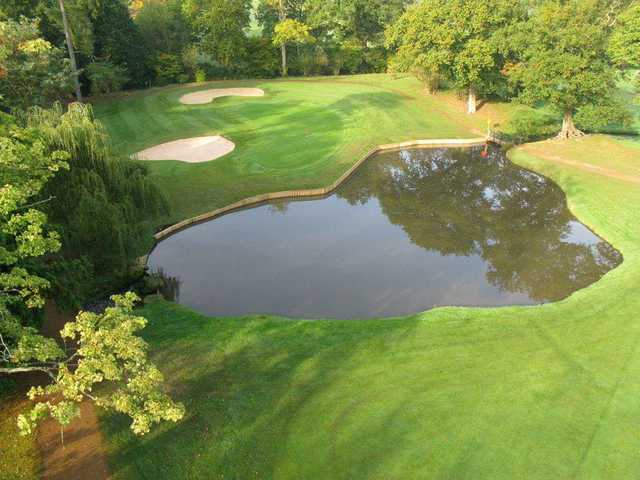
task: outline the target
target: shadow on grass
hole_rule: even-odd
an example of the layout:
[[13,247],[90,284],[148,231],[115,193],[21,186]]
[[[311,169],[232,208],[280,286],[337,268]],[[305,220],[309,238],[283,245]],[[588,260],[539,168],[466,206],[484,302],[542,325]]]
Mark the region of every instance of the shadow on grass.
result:
[[[146,438],[138,439],[128,432],[128,421],[116,415],[103,418],[102,424],[110,445],[113,473],[136,478],[271,478],[277,475],[278,460],[299,441],[294,432],[309,414],[304,408],[317,402],[322,393],[336,382],[344,382],[342,367],[353,364],[362,348],[383,354],[394,342],[410,337],[416,322],[409,320],[364,322],[356,328],[349,322],[302,322],[259,317],[236,320],[208,319],[179,306],[158,303],[147,307],[144,312],[152,321],[148,327],[147,338],[154,347],[154,360],[164,372],[174,397],[186,404],[187,416],[181,423],[159,427]],[[374,471],[385,458],[385,451],[374,452],[385,445],[375,445],[384,439],[388,454],[402,448],[404,429],[392,428],[400,406],[396,403],[369,420],[356,432],[349,432],[348,445],[364,455],[360,471]],[[345,391],[345,396],[331,404],[331,412],[342,412],[332,421],[327,417],[327,432],[309,432],[305,442],[317,434],[331,438],[333,445],[323,445],[329,455],[339,457],[341,452],[341,423],[370,400],[366,397],[354,399]],[[383,398],[386,393],[374,390],[372,399]],[[327,475],[333,467],[328,464],[322,474]],[[393,389],[394,385],[385,385],[383,389]],[[348,456],[351,461],[355,455],[352,450]]]

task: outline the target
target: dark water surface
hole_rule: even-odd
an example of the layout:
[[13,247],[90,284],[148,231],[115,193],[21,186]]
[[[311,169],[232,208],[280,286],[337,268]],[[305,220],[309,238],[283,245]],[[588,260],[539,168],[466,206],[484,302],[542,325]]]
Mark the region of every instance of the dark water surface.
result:
[[489,158],[481,158],[480,148],[441,148],[437,149],[413,149],[380,154],[366,162],[334,195],[320,199],[274,203],[240,211],[187,229],[159,243],[150,258],[150,266],[178,279],[178,302],[215,317],[268,312],[298,318],[361,318],[406,315],[441,305],[492,306],[556,301],[594,282],[622,261],[621,255],[572,216],[567,207],[563,191],[548,179],[512,164],[498,147],[490,150]]

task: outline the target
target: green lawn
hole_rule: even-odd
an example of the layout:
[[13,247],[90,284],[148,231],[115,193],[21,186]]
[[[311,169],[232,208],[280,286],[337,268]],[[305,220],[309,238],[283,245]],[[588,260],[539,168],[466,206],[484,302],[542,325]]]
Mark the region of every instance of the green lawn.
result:
[[[608,177],[602,173],[640,177],[640,143],[630,139],[596,136],[574,141],[531,144],[509,152],[515,162],[550,176],[561,185],[575,214],[624,253],[625,262],[597,283],[560,302],[544,306],[489,309],[444,308],[400,319],[355,321],[301,321],[262,316],[214,320],[167,302],[154,302],[141,311],[150,321],[145,333],[173,395],[185,403],[188,416],[178,425],[162,426],[140,441],[129,433],[126,420],[114,415],[101,418],[115,478],[194,479],[377,479],[452,478],[495,479],[638,478],[640,474],[640,295],[640,183]],[[372,144],[418,137],[471,136],[486,120],[464,116],[451,96],[421,97],[412,81],[367,76],[364,85],[335,80],[319,82],[250,82],[269,92],[265,99],[230,99],[190,110],[174,102],[184,90],[162,91],[98,107],[98,113],[128,152],[173,138],[214,131],[228,135],[241,146],[230,158],[195,167],[171,163],[152,165],[154,174],[178,205],[173,217],[182,218],[259,191],[326,184]],[[553,161],[553,157],[602,169],[591,170]],[[503,107],[488,106],[484,115],[497,116]]]
[[[236,151],[215,161],[197,165],[174,161],[147,162],[156,181],[167,194],[173,207],[168,223],[197,215],[251,195],[287,189],[320,187],[328,185],[371,148],[380,144],[423,138],[455,138],[481,135],[486,129],[485,117],[469,118],[462,112],[463,103],[454,101],[448,93],[431,98],[423,94],[418,83],[410,77],[396,78],[385,75],[362,76],[286,81],[213,82],[201,87],[158,89],[127,96],[123,101],[103,101],[95,105],[96,116],[104,123],[118,148],[127,155],[169,140],[211,134],[222,134],[236,143]],[[266,97],[254,98],[226,97],[202,106],[187,106],[179,103],[180,95],[193,90],[242,85],[265,89]]]
[[3,391],[0,384],[0,480],[34,480],[40,477],[40,458],[35,437],[31,436],[20,436],[16,419],[17,415],[32,407],[31,402],[26,399],[22,389],[18,390]]

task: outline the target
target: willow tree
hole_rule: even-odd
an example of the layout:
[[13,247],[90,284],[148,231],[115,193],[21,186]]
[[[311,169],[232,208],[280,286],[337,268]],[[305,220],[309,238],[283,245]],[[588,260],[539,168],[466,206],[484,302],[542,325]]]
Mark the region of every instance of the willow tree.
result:
[[69,169],[61,172],[47,182],[43,189],[44,195],[57,198],[43,207],[52,222],[60,231],[63,242],[62,254],[68,259],[85,257],[91,262],[98,280],[107,286],[109,282],[126,276],[129,268],[152,241],[153,229],[160,216],[167,213],[167,204],[161,193],[149,180],[146,167],[116,153],[111,146],[106,132],[100,123],[94,119],[91,106],[77,103],[70,105],[66,112],[60,107],[48,110],[34,109],[27,115],[26,124],[39,131],[43,143],[49,151],[63,150],[69,154]]
[[508,74],[519,90],[519,98],[528,104],[546,103],[563,115],[563,123],[558,138],[569,138],[583,136],[582,132],[575,126],[574,116],[581,109],[608,102],[614,97],[616,86],[616,76],[607,54],[609,30],[599,0],[548,0],[539,5],[521,31],[521,41],[522,49],[519,62],[509,67]]
[[477,93],[491,93],[496,87],[496,83],[501,80],[501,72],[506,62],[502,47],[503,30],[520,21],[524,12],[519,3],[508,0],[425,0],[407,10],[386,32],[386,46],[395,52],[395,64],[398,69],[410,72],[420,71],[426,76],[441,76],[448,80],[453,86],[467,93],[467,111],[471,114],[477,112]]
[[185,410],[164,393],[162,388],[163,378],[159,371],[148,359],[148,346],[136,333],[146,325],[146,320],[133,314],[132,309],[137,298],[131,293],[113,298],[115,306],[100,314],[81,312],[74,322],[67,323],[61,331],[61,337],[70,342],[62,346],[50,338],[46,338],[25,323],[24,312],[41,308],[50,282],[33,272],[60,248],[60,236],[52,230],[42,209],[44,205],[55,202],[57,198],[41,196],[44,185],[61,172],[69,168],[70,153],[63,148],[50,150],[38,129],[18,127],[4,115],[0,119],[0,249],[0,375],[18,375],[30,372],[45,373],[50,382],[33,386],[27,394],[36,404],[17,419],[22,433],[31,433],[38,422],[51,415],[63,428],[79,415],[79,403],[87,399],[105,408],[127,414],[132,420],[131,429],[139,435],[148,432],[152,425],[161,421],[179,421]]

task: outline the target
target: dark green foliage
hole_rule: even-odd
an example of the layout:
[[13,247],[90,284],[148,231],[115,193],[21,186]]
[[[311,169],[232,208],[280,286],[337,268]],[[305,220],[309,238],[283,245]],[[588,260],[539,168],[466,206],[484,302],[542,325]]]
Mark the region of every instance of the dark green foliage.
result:
[[531,109],[527,109],[516,112],[512,115],[506,127],[507,133],[499,134],[506,140],[518,144],[540,140],[551,137],[558,129],[561,122],[557,115],[550,114]]
[[265,37],[247,38],[247,48],[251,53],[248,57],[244,74],[250,78],[268,78],[278,76],[280,69],[280,53],[278,48],[274,46],[268,38]]
[[92,263],[96,276],[103,283],[108,284],[116,278],[126,276],[129,268],[151,243],[154,219],[167,212],[167,205],[157,188],[148,180],[146,168],[142,165],[113,154],[101,125],[94,120],[90,106],[73,104],[65,114],[60,108],[52,110],[33,110],[27,120],[28,124],[41,130],[47,148],[64,150],[70,153],[69,170],[59,174],[46,185],[44,196],[54,198],[45,206],[50,222],[57,227],[62,236],[63,254],[66,259],[77,259],[85,257]]
[[186,19],[183,14],[181,6],[182,2],[177,0],[145,2],[134,19],[146,44],[155,54],[163,53],[178,54],[190,43],[191,33]]
[[98,2],[92,12],[91,19],[93,25],[94,45],[94,53],[95,57],[109,61],[126,69],[129,80],[127,87],[143,87],[149,85],[153,78],[153,74],[148,61],[150,53],[145,41],[138,28],[130,16],[127,6],[120,0]]
[[178,55],[169,53],[160,53],[155,61],[154,67],[156,82],[159,85],[164,85],[174,83],[183,83],[186,81],[187,77],[184,71],[183,66]]
[[95,95],[120,91],[122,86],[127,83],[128,79],[126,71],[123,67],[107,62],[92,62],[86,69],[87,75],[91,83],[91,93]]

